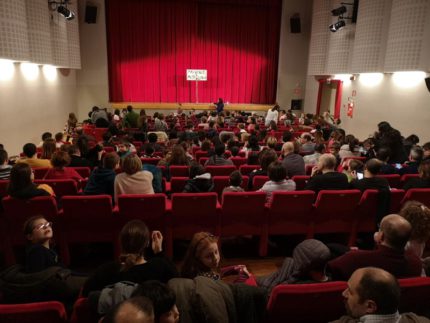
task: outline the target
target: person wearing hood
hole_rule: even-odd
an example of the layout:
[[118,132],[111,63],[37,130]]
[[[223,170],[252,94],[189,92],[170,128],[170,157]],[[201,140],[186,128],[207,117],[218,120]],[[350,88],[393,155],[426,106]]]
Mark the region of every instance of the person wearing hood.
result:
[[116,175],[115,171],[119,166],[120,159],[116,152],[112,152],[105,155],[103,159],[103,167],[99,167],[94,169],[90,176],[87,184],[84,190],[84,195],[92,195],[107,194],[114,197],[114,184]]
[[264,288],[269,292],[276,286],[282,284],[310,283],[325,282],[329,280],[329,278],[325,273],[325,269],[327,262],[331,259],[331,254],[329,248],[319,240],[311,239],[307,239],[302,242],[294,249],[292,257],[287,257],[278,271],[275,272],[266,276],[256,278],[258,286]]
[[190,179],[186,183],[183,192],[186,193],[198,193],[209,192],[213,191],[214,185],[213,180],[210,173],[206,173],[203,166],[199,164],[193,164],[190,168]]

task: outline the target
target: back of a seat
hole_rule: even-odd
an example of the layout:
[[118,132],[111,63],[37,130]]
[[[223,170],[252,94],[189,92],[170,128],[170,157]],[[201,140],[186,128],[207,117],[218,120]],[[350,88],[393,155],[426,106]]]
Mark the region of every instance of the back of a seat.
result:
[[297,176],[293,176],[292,179],[296,184],[296,190],[304,190],[308,181],[309,181],[310,177],[311,176],[303,175],[295,175]]
[[253,165],[243,164],[245,165],[241,165],[239,169],[242,175],[249,175],[253,170],[257,170],[262,167],[259,165]]
[[50,168],[42,167],[32,168],[34,176],[35,181],[36,180],[39,179],[43,179],[44,177],[47,173],[49,169]]
[[229,176],[232,172],[236,170],[236,167],[233,165],[227,165],[225,166],[206,166],[205,168],[206,172],[208,172],[213,176]]
[[236,167],[238,170],[240,166],[246,164],[247,162],[247,158],[243,157],[231,157],[230,159]]
[[150,230],[159,230],[163,231],[164,227],[164,217],[166,210],[166,195],[162,193],[155,194],[138,194],[118,195],[118,201],[119,215],[122,221],[127,222],[134,219],[143,220]]
[[378,206],[378,200],[379,202],[378,194],[379,194],[377,190],[367,190],[363,192],[363,193],[358,206],[356,214],[356,232],[373,232],[376,230],[376,226]]
[[388,181],[388,182],[391,188],[401,188],[401,182],[400,175],[396,174],[380,174],[375,177],[384,178]]
[[274,323],[284,322],[305,323],[319,323],[333,321],[345,314],[345,308],[342,293],[347,287],[346,282],[328,282],[327,283],[305,284],[278,285],[273,289],[267,306],[268,316],[267,322]]
[[88,178],[90,176],[91,170],[89,167],[69,167],[75,170],[82,178]]
[[407,190],[404,197],[402,201],[402,205],[408,201],[413,200],[418,201],[422,203],[428,207],[430,207],[430,188],[414,188]]
[[72,179],[43,179],[41,180],[34,180],[35,184],[46,184],[50,186],[54,191],[57,198],[61,198],[62,196],[69,195],[77,195],[78,193],[78,189],[76,181]]
[[269,177],[267,176],[261,175],[257,175],[253,177],[253,188],[254,190],[258,190],[261,189],[266,182],[269,181]]
[[172,177],[170,182],[171,184],[171,192],[174,193],[182,193],[186,184],[186,183],[189,179],[189,177]]
[[405,193],[405,191],[401,189],[392,189],[390,192],[391,197],[390,202],[390,213],[396,213],[400,211],[402,201],[404,197]]
[[169,167],[170,176],[173,177],[189,177],[189,166],[183,166],[173,165]]
[[4,197],[8,195],[7,190],[9,184],[9,180],[0,180],[0,200]]
[[412,278],[399,279],[399,284],[401,288],[401,298],[399,308],[399,312],[413,312],[420,315],[426,315],[426,316],[430,314],[430,277],[418,277]]
[[9,323],[47,323],[67,323],[67,315],[63,304],[56,301],[50,301],[48,302],[42,302],[22,304],[0,304],[0,322]]
[[361,192],[358,190],[321,190],[318,194],[315,204],[316,209],[317,213],[327,215],[332,214],[335,216],[343,215],[343,216],[352,214],[351,211],[355,209],[359,202],[361,197]]

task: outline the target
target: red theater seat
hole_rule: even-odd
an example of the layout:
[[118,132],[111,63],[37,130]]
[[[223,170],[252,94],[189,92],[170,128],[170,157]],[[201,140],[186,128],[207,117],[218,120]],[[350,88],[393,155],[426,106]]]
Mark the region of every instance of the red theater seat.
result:
[[[223,193],[224,188],[229,186],[229,182],[230,178],[229,176],[215,176],[213,177],[214,185],[214,190],[218,195],[219,200],[221,200],[222,196],[222,191]],[[245,190],[247,190],[248,180],[248,176],[243,176],[242,178],[242,182],[241,187]]]
[[0,322],[7,323],[52,323],[64,323],[68,322],[66,312],[63,304],[56,301],[52,301],[48,302],[42,302],[22,304],[0,304]]
[[208,172],[213,176],[229,176],[232,172],[236,170],[236,167],[233,165],[229,165],[231,166],[206,166],[205,168],[206,172]]
[[90,175],[91,171],[90,167],[69,167],[75,170],[82,178],[88,178]]
[[401,288],[401,297],[400,301],[399,310],[401,313],[406,312],[413,312],[420,315],[426,315],[426,316],[430,314],[430,301],[429,297],[430,293],[430,277],[417,277],[415,278],[411,278],[399,279],[399,284]]
[[186,183],[189,179],[189,177],[172,177],[170,182],[171,184],[171,192],[174,193],[182,193],[184,189]]
[[399,212],[401,208],[401,204],[405,194],[405,191],[401,189],[393,189],[389,192],[391,193],[390,206],[390,213],[397,213]]
[[171,212],[167,222],[167,254],[172,256],[173,246],[173,239],[180,239],[191,240],[194,233],[201,231],[207,231],[217,235],[219,234],[219,212],[217,208],[217,195],[214,191],[209,193],[176,193],[172,194],[171,203]]
[[112,200],[110,195],[95,195],[93,196],[64,196],[62,199],[63,210],[62,223],[62,229],[63,233],[61,237],[62,243],[62,248],[63,262],[67,265],[70,263],[69,244],[77,243],[100,242],[116,242],[119,230],[121,229],[121,224],[118,218],[113,216],[112,209]]
[[401,203],[403,205],[408,201],[413,200],[418,201],[422,203],[428,207],[430,207],[430,188],[414,188],[406,191],[405,195]]
[[181,166],[173,165],[169,167],[170,177],[189,177],[189,166]]
[[388,181],[390,188],[401,188],[401,184],[400,175],[396,174],[379,174],[381,175],[377,175],[377,177],[384,178]]
[[265,256],[267,251],[267,213],[265,208],[266,194],[263,192],[229,192],[224,194],[223,193],[223,198],[221,214],[221,236],[250,235],[255,235],[260,237],[259,256]]
[[92,308],[91,307],[88,298],[79,298],[75,303],[74,305],[72,315],[71,313],[70,323],[95,323],[99,322],[99,318]]
[[376,219],[378,207],[378,196],[379,192],[376,190],[365,190],[362,195],[360,201],[356,210],[356,214],[354,218],[353,230],[350,237],[350,241],[349,245],[355,245],[356,239],[358,233],[366,232],[371,233],[376,231],[377,227],[376,223],[377,219]]
[[308,181],[309,181],[310,177],[311,176],[303,175],[295,175],[297,176],[293,176],[292,179],[296,184],[296,190],[304,190]]
[[247,163],[247,158],[243,157],[231,157],[230,159],[233,163],[238,170],[242,164],[243,165]]
[[241,165],[239,169],[242,175],[246,175],[248,176],[253,170],[257,170],[261,168],[261,166],[259,165],[252,165],[244,164],[246,165]]
[[403,187],[410,179],[415,178],[419,178],[419,174],[403,174],[405,175],[401,176],[400,183],[400,188],[404,188]]
[[257,175],[253,177],[253,188],[254,190],[258,190],[261,189],[266,182],[269,181],[269,177],[267,176],[261,175]]
[[32,169],[34,174],[34,178],[35,180],[39,179],[43,179],[48,171],[50,169],[48,168],[42,167],[40,168],[34,168]]
[[136,219],[143,220],[150,230],[159,230],[164,232],[164,221],[166,210],[166,195],[162,193],[156,194],[147,194],[149,195],[140,194],[118,195],[118,202],[119,216],[122,222],[125,223],[131,220]]
[[35,184],[45,184],[49,185],[53,189],[57,199],[61,198],[62,196],[69,195],[77,195],[78,193],[78,189],[76,181],[72,179],[43,179],[41,180],[34,180]]
[[268,302],[267,309],[267,318],[266,322],[271,323],[287,322],[302,323],[319,323],[333,321],[346,314],[345,311],[344,299],[342,293],[347,287],[346,282],[328,282],[327,283],[305,284],[278,285],[273,289]]
[[350,234],[352,233],[356,209],[361,197],[361,192],[358,190],[321,190],[318,194],[315,204],[315,215],[313,223],[314,225],[314,233],[345,233]]

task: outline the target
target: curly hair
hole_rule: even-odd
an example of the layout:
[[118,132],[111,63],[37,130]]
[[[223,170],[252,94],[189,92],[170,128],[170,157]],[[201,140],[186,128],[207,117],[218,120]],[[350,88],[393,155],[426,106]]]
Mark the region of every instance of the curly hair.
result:
[[430,209],[426,207],[423,203],[416,201],[407,201],[403,207],[400,212],[400,215],[410,222],[412,229],[410,240],[415,240],[419,242],[426,242],[430,237]]

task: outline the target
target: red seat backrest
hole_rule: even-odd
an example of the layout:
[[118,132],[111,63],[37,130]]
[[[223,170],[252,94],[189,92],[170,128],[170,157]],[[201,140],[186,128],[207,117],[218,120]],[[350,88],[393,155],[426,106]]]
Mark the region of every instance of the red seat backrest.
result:
[[259,190],[268,180],[269,182],[269,177],[267,176],[261,175],[257,175],[253,177],[253,182],[252,186],[254,190]]
[[308,181],[309,181],[310,177],[311,176],[301,175],[295,175],[297,176],[293,176],[292,179],[296,184],[296,190],[304,190]]
[[225,166],[206,166],[205,168],[206,172],[208,172],[213,176],[229,176],[232,172],[236,170],[236,167],[233,165],[227,165]]
[[401,189],[393,189],[389,192],[391,193],[390,208],[390,213],[396,213],[400,211],[402,201],[404,197],[405,193],[405,191]]
[[240,166],[246,164],[247,162],[247,158],[243,157],[231,157],[230,159],[236,167],[238,170]]
[[400,175],[396,174],[380,174],[376,176],[378,177],[387,179],[388,182],[391,188],[401,188]]
[[240,166],[239,169],[242,175],[249,175],[253,170],[257,170],[261,168],[261,166],[259,165],[251,165],[245,164]]
[[41,167],[39,168],[33,168],[34,178],[35,179],[43,179],[48,171],[49,169],[50,168]]
[[83,178],[88,178],[90,176],[91,170],[89,167],[70,167],[73,169]]
[[285,322],[288,317],[288,322],[301,323],[316,323],[333,321],[345,314],[345,308],[342,293],[347,287],[347,282],[326,282],[328,283],[304,284],[284,284],[276,286],[272,291],[267,305],[268,317],[267,323],[273,323]]
[[4,197],[8,195],[7,190],[9,184],[9,180],[0,180],[0,200]]
[[403,174],[405,175],[401,176],[400,182],[400,186],[403,187],[403,185],[404,185],[412,178],[419,178],[419,174]]
[[399,310],[401,313],[406,312],[413,312],[420,315],[429,315],[429,305],[430,285],[430,277],[416,277],[412,278],[399,279],[399,284],[401,288],[401,295],[399,307]]
[[[215,176],[213,177],[214,185],[214,190],[218,195],[219,199],[221,199],[224,188],[229,186],[229,181],[230,177],[228,176]],[[242,182],[241,187],[245,190],[247,190],[249,177],[247,176],[242,176]]]
[[182,193],[184,189],[186,183],[189,178],[190,177],[172,177],[170,182],[171,184],[171,192],[174,193]]
[[67,323],[67,315],[63,304],[56,301],[50,301],[48,302],[42,302],[22,304],[0,304],[0,321],[5,323],[9,322],[30,323],[40,322],[49,323]]
[[189,166],[183,166],[173,165],[169,167],[170,176],[173,177],[188,177],[189,175]]
[[365,190],[362,195],[356,212],[356,232],[375,232],[376,228],[376,219],[378,207],[378,199],[379,201],[378,194],[379,194],[377,190]]
[[428,207],[430,207],[430,188],[414,188],[407,190],[404,197],[402,201],[402,205],[408,201],[413,200],[418,201],[422,203]]
[[39,180],[35,180],[34,183],[37,184],[46,184],[50,186],[54,191],[57,198],[61,198],[62,196],[69,195],[77,195],[78,193],[78,189],[76,181],[72,179],[43,179]]

